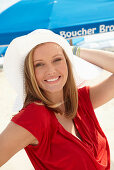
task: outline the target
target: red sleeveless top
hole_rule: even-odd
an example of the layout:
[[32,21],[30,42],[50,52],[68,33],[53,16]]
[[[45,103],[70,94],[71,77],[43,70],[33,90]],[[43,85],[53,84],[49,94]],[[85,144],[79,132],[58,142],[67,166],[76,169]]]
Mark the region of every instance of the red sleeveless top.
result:
[[81,137],[81,140],[74,136],[70,133],[64,129],[64,128],[58,121],[54,113],[46,108],[45,106],[38,105],[34,103],[29,104],[26,108],[22,109],[18,114],[13,117],[11,121],[25,128],[37,138],[39,142],[37,146],[29,145],[24,148],[27,154],[35,169],[36,170],[110,170],[110,156],[108,143],[106,137],[103,132],[100,126],[96,117],[90,100],[89,93],[89,87],[83,87],[78,90],[79,101],[78,106],[77,116],[73,120],[75,125],[78,130]]

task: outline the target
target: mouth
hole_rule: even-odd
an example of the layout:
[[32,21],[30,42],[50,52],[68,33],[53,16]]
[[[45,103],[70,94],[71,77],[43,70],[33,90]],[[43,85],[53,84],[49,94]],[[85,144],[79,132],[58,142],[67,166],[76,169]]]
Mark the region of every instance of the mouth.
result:
[[43,80],[49,83],[54,83],[58,81],[61,77],[62,76],[58,76],[58,77],[46,80]]

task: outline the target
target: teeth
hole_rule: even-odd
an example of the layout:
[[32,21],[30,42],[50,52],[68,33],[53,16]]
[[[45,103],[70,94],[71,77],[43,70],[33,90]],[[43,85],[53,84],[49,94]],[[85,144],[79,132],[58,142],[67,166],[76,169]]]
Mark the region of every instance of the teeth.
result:
[[60,77],[52,79],[46,80],[49,82],[55,81]]

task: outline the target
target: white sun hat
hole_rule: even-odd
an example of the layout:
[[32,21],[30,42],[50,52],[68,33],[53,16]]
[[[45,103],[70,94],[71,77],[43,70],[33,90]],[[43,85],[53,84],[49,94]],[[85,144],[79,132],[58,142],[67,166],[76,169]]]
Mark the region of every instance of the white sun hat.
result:
[[99,68],[73,55],[72,48],[68,42],[61,36],[52,32],[52,31],[45,29],[38,29],[28,34],[14,39],[10,44],[7,49],[4,59],[4,63],[3,68],[7,78],[10,83],[13,87],[16,92],[18,97],[17,96],[16,102],[14,107],[14,111],[18,111],[23,107],[24,97],[24,61],[28,53],[37,45],[43,43],[49,42],[53,42],[59,44],[64,50],[71,61],[71,62],[73,66],[74,76],[76,80],[77,86],[79,86],[85,80],[87,80],[99,73]]

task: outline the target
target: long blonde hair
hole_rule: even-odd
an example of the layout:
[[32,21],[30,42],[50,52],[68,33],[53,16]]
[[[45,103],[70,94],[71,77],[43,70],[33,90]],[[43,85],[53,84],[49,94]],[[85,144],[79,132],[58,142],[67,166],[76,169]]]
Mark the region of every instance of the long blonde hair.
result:
[[[33,102],[34,102],[37,104],[43,104],[49,109],[57,113],[59,113],[62,115],[63,113],[59,107],[61,105],[56,104],[51,101],[44,95],[43,91],[38,85],[35,75],[33,63],[33,56],[35,49],[40,45],[38,45],[32,49],[29,53],[25,59],[24,68],[25,87],[25,97],[24,106],[22,107],[26,107],[29,104]],[[64,50],[63,51],[66,61],[68,69],[68,76],[67,81],[64,87],[63,88],[64,102],[65,110],[65,114],[64,112],[65,117],[70,118],[68,119],[72,119],[76,116],[78,105],[78,94],[75,81],[73,75],[71,62],[70,61]]]

